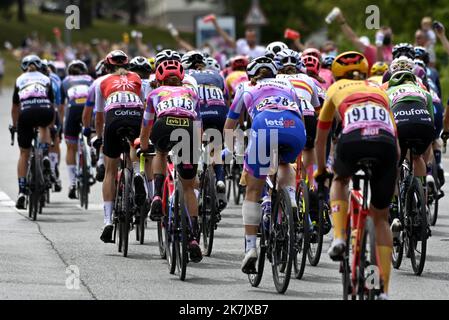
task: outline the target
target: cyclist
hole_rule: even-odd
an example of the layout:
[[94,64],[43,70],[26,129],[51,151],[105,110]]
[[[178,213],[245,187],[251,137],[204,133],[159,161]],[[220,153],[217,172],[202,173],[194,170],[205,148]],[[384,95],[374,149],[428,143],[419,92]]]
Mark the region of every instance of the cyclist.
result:
[[279,41],[275,41],[267,45],[265,55],[273,60],[277,53],[285,49],[288,49],[288,46],[284,43]]
[[[129,133],[133,135],[128,138],[132,141],[139,135],[143,112],[144,103],[140,77],[135,73],[127,70],[129,62],[128,56],[122,50],[113,50],[105,57],[105,64],[107,68],[111,73],[102,80],[100,84],[96,86],[96,131],[99,140],[103,142],[103,150],[105,165],[105,175],[103,183],[104,217],[104,228],[100,238],[104,243],[112,242],[112,234],[113,230],[112,219],[112,214],[115,192],[115,184],[118,167],[118,160],[122,151],[120,143],[120,138],[116,132],[121,128],[131,128],[133,132]],[[133,167],[135,172],[140,170],[138,161],[134,149],[131,148],[130,156],[133,163]],[[145,191],[141,186],[134,184],[135,193],[144,196]]]
[[54,102],[56,115],[55,118],[55,124],[50,130],[53,143],[49,149],[49,157],[51,165],[51,179],[54,186],[54,192],[60,192],[62,188],[61,181],[59,178],[59,173],[57,169],[59,162],[60,146],[60,142],[59,131],[61,128],[59,114],[58,109],[61,105],[61,80],[56,74],[52,72],[49,66],[51,64],[46,60],[42,60],[42,67],[41,71],[44,75],[48,76],[51,80],[54,98]]
[[[401,57],[405,57],[412,60],[415,59],[415,51],[413,45],[412,45],[408,43],[399,43],[393,47],[392,52],[393,60]],[[388,71],[384,73],[382,83],[387,83],[391,76],[390,70],[388,70]]]
[[323,103],[326,96],[326,81],[320,77],[320,71],[321,65],[320,58],[315,55],[313,50],[312,52],[305,50],[301,56],[302,61],[306,69],[306,74],[313,79],[318,89],[319,96],[320,100],[320,106]]
[[76,155],[78,147],[78,143],[79,135],[82,129],[82,114],[87,99],[89,86],[92,84],[93,80],[89,74],[86,64],[80,60],[74,60],[67,66],[67,72],[68,76],[63,80],[61,88],[62,98],[62,102],[67,104],[67,110],[65,113],[64,134],[67,147],[66,161],[70,186],[68,196],[71,199],[77,199],[77,191],[76,184],[77,180],[76,163]]
[[332,260],[337,261],[342,259],[346,248],[346,237],[348,206],[348,188],[351,176],[358,170],[357,163],[364,158],[374,158],[379,161],[374,165],[371,182],[371,194],[370,215],[373,217],[376,231],[376,242],[381,274],[384,284],[385,299],[387,294],[391,267],[392,237],[388,222],[388,213],[389,203],[393,195],[396,181],[396,166],[398,154],[395,123],[389,108],[389,98],[382,89],[374,83],[366,81],[369,71],[367,58],[359,52],[349,51],[338,55],[332,65],[332,69],[336,82],[328,90],[326,100],[319,116],[317,135],[315,146],[318,166],[315,176],[319,180],[326,172],[326,146],[327,138],[335,115],[342,120],[342,131],[336,146],[333,165],[334,176],[330,192],[330,204],[332,212],[331,216],[334,228],[334,238],[328,253]]
[[191,219],[192,227],[189,238],[188,248],[191,261],[196,262],[202,261],[202,253],[198,243],[198,202],[194,190],[198,164],[194,164],[193,155],[195,148],[194,138],[195,134],[194,130],[199,129],[193,122],[201,120],[199,106],[199,99],[196,92],[182,82],[185,72],[181,63],[176,60],[165,60],[156,67],[156,77],[160,87],[151,92],[147,100],[147,104],[140,136],[141,150],[147,150],[149,137],[156,148],[156,155],[153,160],[154,183],[155,187],[153,200],[151,206],[150,219],[159,221],[162,216],[162,190],[164,182],[167,163],[167,155],[173,144],[180,142],[171,140],[171,135],[173,131],[181,129],[187,130],[189,141],[182,141],[184,148],[188,143],[189,159],[180,161],[176,167],[180,177],[184,193],[184,201]]
[[15,85],[12,102],[12,108],[11,112],[13,129],[17,130],[18,134],[18,142],[20,149],[20,154],[18,162],[18,177],[19,193],[16,204],[16,209],[25,209],[25,205],[27,189],[27,183],[26,179],[28,160],[30,156],[31,148],[35,127],[39,127],[39,144],[37,147],[42,150],[44,156],[43,160],[44,174],[51,174],[51,164],[48,157],[49,147],[51,140],[49,126],[53,123],[55,115],[53,104],[54,97],[50,78],[41,73],[42,63],[41,59],[35,55],[28,55],[23,58],[21,62],[21,68],[23,72],[16,80]]
[[248,81],[248,76],[246,72],[246,69],[249,62],[248,58],[245,56],[236,56],[231,58],[229,62],[230,66],[230,70],[231,70],[225,79],[226,92],[230,100],[229,103],[231,103],[236,91],[236,90],[240,83]]
[[319,76],[324,80],[325,80],[324,88],[327,90],[335,81],[332,74],[331,67],[332,64],[335,58],[336,57],[332,55],[329,55],[322,57],[322,64],[319,72]]
[[[312,166],[311,170],[313,171],[313,166],[316,162],[314,151],[314,144],[316,135],[317,115],[314,108],[319,108],[321,105],[319,98],[318,88],[313,79],[304,73],[305,69],[300,56],[299,53],[289,49],[285,49],[277,53],[275,57],[275,62],[278,69],[277,78],[289,80],[294,87],[299,100],[301,104],[300,106],[304,117],[304,123],[307,135],[306,143],[302,154],[304,167],[307,171]],[[312,183],[312,179],[308,181]]]
[[[83,135],[89,138],[91,137],[92,131],[91,127],[92,125],[92,117],[96,111],[95,105],[96,95],[96,88],[108,74],[107,68],[104,62],[104,60],[100,60],[97,64],[95,68],[95,72],[96,78],[90,86],[88,92],[85,108],[84,107],[82,116],[83,130]],[[99,182],[103,182],[105,171],[104,160],[104,156],[102,150],[96,150],[99,152],[97,161],[96,166],[96,175],[95,179]]]
[[206,69],[209,70],[215,71],[219,73],[221,72],[221,68],[217,60],[212,57],[207,57],[206,60]]
[[[420,86],[413,72],[413,62],[410,60],[408,64],[403,64],[400,57],[392,62],[390,68],[391,76],[387,93],[389,95],[398,131],[398,136],[401,149],[401,161],[405,159],[407,148],[406,143],[412,139],[415,150],[412,155],[414,171],[414,175],[421,178],[424,190],[426,190],[426,163],[424,157],[429,155],[431,145],[435,137],[434,120],[434,110],[432,97],[427,91]],[[393,236],[397,237],[402,227],[398,216],[397,203],[397,196],[394,196],[392,203],[391,215]]]
[[246,109],[252,120],[251,134],[245,156],[244,169],[247,174],[246,179],[246,193],[242,208],[243,219],[245,227],[245,255],[241,268],[244,273],[256,273],[255,264],[257,260],[256,239],[261,217],[261,205],[259,204],[269,171],[274,165],[258,157],[261,151],[261,157],[271,157],[273,153],[273,142],[270,138],[273,134],[277,137],[278,145],[286,147],[286,151],[279,155],[283,163],[279,168],[288,188],[292,206],[296,207],[295,190],[295,177],[291,172],[288,164],[296,161],[297,157],[304,147],[306,142],[306,135],[301,112],[300,102],[293,86],[287,79],[276,79],[277,69],[275,63],[271,58],[263,56],[255,59],[249,64],[247,70],[250,81],[241,84],[238,88],[225,125],[225,130],[234,130],[238,122],[241,113]]
[[[198,85],[200,112],[204,132],[210,129],[218,130],[222,136],[228,110],[226,103],[225,91],[223,79],[217,71],[206,70],[206,62],[204,56],[199,52],[191,51],[182,56],[182,64],[187,73],[195,79]],[[226,206],[226,201],[227,203],[224,167],[222,163],[213,165],[217,181],[216,184],[217,196],[219,204],[219,210],[223,210]]]
[[381,61],[376,61],[372,66],[370,72],[370,76],[367,80],[372,81],[378,84],[378,85],[382,85],[383,81],[383,76],[388,70],[388,66],[385,62]]

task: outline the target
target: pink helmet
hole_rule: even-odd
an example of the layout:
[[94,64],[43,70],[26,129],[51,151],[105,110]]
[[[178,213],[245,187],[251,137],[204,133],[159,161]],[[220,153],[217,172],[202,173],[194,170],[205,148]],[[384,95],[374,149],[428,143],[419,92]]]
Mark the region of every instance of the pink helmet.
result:
[[156,79],[159,81],[163,81],[167,79],[167,78],[171,76],[175,76],[182,80],[184,79],[184,76],[185,72],[183,67],[180,61],[174,60],[168,60],[161,62],[158,66],[156,72]]
[[321,53],[318,49],[314,48],[307,48],[302,52],[302,56],[313,56],[317,58],[321,61]]
[[320,70],[320,60],[316,57],[312,55],[308,55],[304,56],[303,54],[302,59],[307,71],[315,75],[318,75]]

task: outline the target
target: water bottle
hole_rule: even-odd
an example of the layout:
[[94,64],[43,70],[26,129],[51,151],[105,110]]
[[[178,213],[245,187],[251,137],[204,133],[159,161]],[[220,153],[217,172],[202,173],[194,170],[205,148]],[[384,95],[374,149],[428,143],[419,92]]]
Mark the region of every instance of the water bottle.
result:
[[330,13],[329,13],[325,19],[325,21],[327,24],[331,24],[340,13],[340,9],[338,7],[334,7]]

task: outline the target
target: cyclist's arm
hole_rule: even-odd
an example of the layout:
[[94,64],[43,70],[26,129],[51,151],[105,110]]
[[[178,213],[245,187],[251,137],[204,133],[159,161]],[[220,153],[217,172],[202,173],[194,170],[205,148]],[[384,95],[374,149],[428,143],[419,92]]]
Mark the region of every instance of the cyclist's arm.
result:
[[95,89],[95,104],[97,108],[97,111],[95,119],[95,126],[96,132],[98,137],[103,137],[104,121],[104,100],[100,87],[100,85],[97,85]]
[[317,133],[315,143],[315,149],[317,160],[318,172],[324,172],[326,167],[326,150],[328,135],[331,128],[334,117],[335,110],[336,108],[331,95],[329,94],[320,112],[317,128]]
[[65,111],[66,95],[63,85],[61,84],[60,92],[61,96],[61,100],[60,101],[61,103],[59,109],[59,117],[60,115],[61,124],[65,123],[64,122]]
[[11,114],[12,120],[12,125],[15,127],[17,127],[18,120],[19,116],[20,108],[20,101],[18,93],[18,88],[16,85],[13,94]]

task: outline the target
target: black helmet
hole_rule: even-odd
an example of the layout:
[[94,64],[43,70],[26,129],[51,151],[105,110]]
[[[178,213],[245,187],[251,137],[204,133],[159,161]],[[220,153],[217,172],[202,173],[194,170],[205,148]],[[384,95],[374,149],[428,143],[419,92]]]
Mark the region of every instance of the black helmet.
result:
[[395,45],[392,50],[393,58],[394,59],[399,58],[397,57],[405,56],[408,58],[413,59],[411,60],[415,59],[415,51],[413,45],[412,45],[408,43],[402,43]]
[[415,59],[417,59],[421,60],[427,65],[430,61],[430,57],[428,51],[425,47],[418,46],[414,48],[415,54]]
[[80,60],[72,60],[74,61],[70,62],[67,68],[67,74],[71,75],[73,74],[77,75],[78,74],[86,74],[88,71],[87,65],[82,61]]

